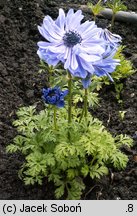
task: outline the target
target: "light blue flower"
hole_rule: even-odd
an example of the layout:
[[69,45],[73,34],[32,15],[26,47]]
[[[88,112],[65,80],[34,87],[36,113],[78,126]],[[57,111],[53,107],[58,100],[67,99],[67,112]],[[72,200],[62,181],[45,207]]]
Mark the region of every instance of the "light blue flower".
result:
[[42,97],[45,102],[45,103],[49,104],[54,105],[60,108],[64,107],[65,103],[64,102],[64,97],[68,94],[68,90],[62,91],[61,91],[59,87],[56,87],[52,88],[43,88],[42,92],[43,94],[43,96]]
[[100,38],[105,40],[107,45],[108,45],[113,48],[114,47],[115,49],[117,45],[117,48],[121,42],[122,39],[119,35],[111,33],[108,29],[100,29],[99,36]]
[[69,70],[73,75],[82,78],[86,78],[89,73],[92,75],[94,72],[93,62],[98,61],[102,58],[102,54],[105,52],[105,48],[104,43],[107,43],[99,35],[100,29],[96,26],[94,21],[87,21],[81,24],[83,17],[81,9],[74,13],[74,10],[72,9],[69,10],[66,16],[63,10],[59,8],[59,14],[58,18],[54,21],[49,15],[44,18],[42,26],[38,27],[39,31],[43,37],[48,41],[46,42],[42,41],[37,43],[39,47],[38,52],[39,57],[45,61],[49,64],[55,66],[60,60],[64,64],[64,68]]
[[100,77],[101,76],[107,76],[109,77],[112,82],[113,80],[111,76],[110,73],[114,72],[116,68],[116,66],[120,64],[120,60],[118,59],[114,59],[114,55],[115,55],[117,51],[119,46],[122,39],[119,35],[111,33],[108,29],[101,29],[99,35],[101,39],[105,39],[103,40],[107,42],[105,43],[104,44],[105,51],[102,55],[102,59],[93,63],[94,70],[95,70],[94,74]]
[[[114,55],[115,55],[117,51],[119,46],[122,39],[119,35],[111,33],[108,29],[100,29],[99,36],[103,41],[104,39],[104,44],[103,44],[105,51],[102,55],[102,58],[92,63],[94,74],[99,77],[104,76],[108,76],[111,81],[113,81],[112,77],[111,77],[110,73],[114,72],[116,68],[116,66],[120,64],[120,60],[118,59],[114,59]],[[84,88],[88,88],[91,82],[91,74],[89,74],[85,77],[87,78],[82,79],[82,83]]]
[[[114,59],[114,56],[117,50],[117,46],[112,48],[113,47],[107,46],[106,45],[106,50],[103,54],[101,59],[100,60],[93,63],[94,72],[94,76],[95,75],[99,77],[104,76],[108,76],[111,81],[113,82],[113,79],[110,74],[115,71],[117,65],[120,65],[120,60],[118,59]],[[88,88],[91,83],[91,78],[92,80],[91,74],[88,74],[86,78],[81,80],[83,81],[82,82],[83,86],[85,89]]]
[[111,81],[113,81],[112,77],[111,77],[110,73],[114,72],[116,68],[116,66],[120,64],[120,60],[118,59],[114,59],[114,56],[117,50],[117,47],[116,47],[112,49],[109,45],[106,49],[105,53],[102,55],[102,59],[98,61],[94,62],[93,66],[94,66],[95,71],[95,75],[100,76],[98,77],[103,76],[108,76]]

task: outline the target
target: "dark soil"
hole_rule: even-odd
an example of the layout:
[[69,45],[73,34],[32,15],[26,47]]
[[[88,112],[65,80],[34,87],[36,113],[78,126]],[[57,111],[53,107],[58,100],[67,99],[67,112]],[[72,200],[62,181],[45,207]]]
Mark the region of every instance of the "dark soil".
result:
[[[58,6],[68,9],[71,5],[71,3],[79,3],[84,4],[88,1],[81,0],[77,1],[48,1],[49,3],[45,0],[11,0],[1,0],[0,3],[0,61],[0,199],[55,199],[54,194],[54,186],[45,180],[42,186],[35,185],[33,186],[25,186],[23,182],[18,178],[18,172],[23,161],[22,156],[18,154],[8,155],[6,154],[5,149],[6,145],[10,143],[16,134],[16,129],[12,126],[12,122],[15,118],[15,113],[20,106],[32,105],[33,103],[41,104],[41,90],[46,84],[46,78],[45,74],[38,74],[39,65],[39,60],[36,53],[37,49],[37,45],[36,45],[40,38],[37,28],[37,25],[41,23],[44,16],[48,14],[54,18],[58,16]],[[110,169],[110,175],[97,182],[95,182],[93,186],[88,180],[86,181],[87,187],[81,199],[103,199],[107,200],[124,199],[124,200],[129,199],[133,200],[137,199],[137,114],[137,73],[123,81],[124,87],[121,97],[123,101],[123,105],[119,105],[115,97],[115,93],[113,85],[104,88],[100,93],[100,106],[96,110],[92,111],[93,115],[100,119],[112,134],[116,134],[125,133],[134,138],[134,147],[131,149],[122,149],[129,157],[129,162],[125,171],[117,172]],[[137,25],[126,23],[127,24],[117,22],[114,31],[123,37],[123,42],[126,46],[125,51],[125,55],[132,60],[135,68],[137,68],[137,56],[136,52],[137,48]],[[129,10],[137,11],[137,0],[130,1],[125,1],[128,6]],[[123,121],[120,120],[119,115],[119,110],[127,111]],[[109,22],[102,19],[97,21],[100,24],[106,24]],[[85,14],[87,19],[92,18],[87,14]]]

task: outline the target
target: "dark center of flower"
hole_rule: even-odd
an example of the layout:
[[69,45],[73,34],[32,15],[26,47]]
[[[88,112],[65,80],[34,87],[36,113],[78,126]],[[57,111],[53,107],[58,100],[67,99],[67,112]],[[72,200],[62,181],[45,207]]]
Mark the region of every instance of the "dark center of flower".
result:
[[77,44],[80,43],[81,43],[82,39],[80,35],[76,32],[72,31],[70,31],[66,33],[65,34],[63,38],[64,44],[68,47],[72,47]]
[[48,95],[51,97],[56,95],[55,91],[51,91],[51,93],[50,91]]

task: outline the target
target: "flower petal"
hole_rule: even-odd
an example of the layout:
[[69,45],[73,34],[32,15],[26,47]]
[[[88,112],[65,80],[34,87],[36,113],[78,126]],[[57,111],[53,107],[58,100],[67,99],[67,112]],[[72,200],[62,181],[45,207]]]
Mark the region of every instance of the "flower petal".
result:
[[78,61],[77,63],[76,55],[74,54],[72,54],[71,61],[71,67],[74,71],[75,70],[78,68]]
[[72,30],[76,30],[74,29],[79,26],[81,21],[82,20],[84,16],[83,17],[82,12],[83,11],[79,10],[75,13],[74,12],[72,9],[70,9],[67,15],[66,20],[66,29],[65,27],[66,31]]
[[62,31],[61,30],[56,24],[51,24],[51,23],[48,18],[49,17],[45,17],[43,22],[43,26],[41,27],[44,27],[44,30],[49,33],[50,36],[57,40],[61,40],[64,32]]
[[89,75],[84,79],[82,79],[82,84],[85,89],[87,89],[91,83],[91,76]]
[[87,21],[83,23],[77,28],[77,30],[82,36],[82,32],[83,33],[86,31],[90,31],[88,30],[94,28],[95,24],[95,22],[93,21],[91,22]]
[[68,69],[70,67],[71,63],[71,58],[72,54],[71,49],[68,49],[67,51],[68,53],[64,66],[65,69]]
[[[83,59],[81,59],[81,64],[83,68],[91,74],[95,73],[94,72],[94,68],[91,63],[88,62]],[[82,76],[82,78],[83,78],[83,77]]]
[[56,25],[60,28],[62,29],[60,30],[64,30],[65,21],[66,21],[65,17],[65,13],[64,13],[63,9],[60,8],[59,11],[59,15],[55,22]]
[[65,100],[60,100],[60,101],[56,103],[56,106],[59,108],[63,108],[65,104],[64,101]]

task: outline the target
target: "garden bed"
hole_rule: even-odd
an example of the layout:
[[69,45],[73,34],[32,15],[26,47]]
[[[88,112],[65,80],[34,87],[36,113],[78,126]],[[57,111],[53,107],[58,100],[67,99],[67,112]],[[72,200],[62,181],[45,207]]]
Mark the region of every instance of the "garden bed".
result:
[[[36,26],[41,23],[44,16],[48,14],[54,18],[56,18],[58,14],[58,5],[66,10],[71,7],[72,2],[76,4],[74,8],[79,8],[80,3],[84,4],[88,2],[83,0],[75,1],[48,1],[51,3],[46,3],[46,0],[35,0],[31,1],[17,0],[10,1],[1,1],[0,6],[1,13],[0,18],[1,31],[0,34],[1,59],[0,66],[0,199],[55,199],[54,194],[54,185],[48,183],[45,178],[42,186],[35,185],[33,186],[25,186],[23,182],[18,178],[18,172],[23,161],[23,157],[19,154],[15,154],[11,155],[6,153],[5,149],[6,145],[10,143],[17,133],[15,128],[11,124],[16,117],[15,113],[19,107],[30,105],[37,103],[39,110],[42,106],[41,95],[41,90],[47,83],[46,78],[46,74],[38,74],[39,66],[39,59],[36,53],[37,49],[37,42],[41,39]],[[85,191],[83,194],[82,199],[103,199],[107,200],[124,199],[129,199],[133,200],[137,199],[137,72],[135,74],[122,81],[124,86],[121,96],[123,103],[119,104],[116,99],[113,85],[105,87],[100,91],[100,106],[90,112],[100,119],[111,133],[115,135],[122,133],[131,136],[134,140],[134,147],[131,149],[122,149],[129,157],[129,161],[126,170],[118,172],[111,170],[108,176],[97,182],[92,182],[85,178],[85,182],[87,186]],[[137,24],[123,23],[116,22],[114,32],[120,34],[123,39],[123,45],[127,45],[124,51],[125,56],[131,60],[135,68],[137,68],[137,56],[136,52],[137,48]],[[126,1],[129,10],[137,11],[137,0],[132,1]],[[103,26],[108,25],[109,21],[102,19],[98,19],[97,21],[99,25]],[[119,116],[119,111],[126,111],[125,117],[122,122]],[[87,19],[91,19],[90,14],[84,14]]]

